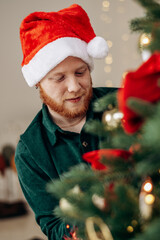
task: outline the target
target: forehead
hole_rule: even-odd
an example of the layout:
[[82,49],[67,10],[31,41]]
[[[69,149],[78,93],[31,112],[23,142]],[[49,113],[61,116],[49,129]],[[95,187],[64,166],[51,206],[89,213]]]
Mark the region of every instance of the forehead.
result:
[[48,73],[52,73],[63,72],[70,70],[74,70],[80,68],[84,66],[88,66],[87,65],[82,59],[75,57],[68,57],[61,62]]

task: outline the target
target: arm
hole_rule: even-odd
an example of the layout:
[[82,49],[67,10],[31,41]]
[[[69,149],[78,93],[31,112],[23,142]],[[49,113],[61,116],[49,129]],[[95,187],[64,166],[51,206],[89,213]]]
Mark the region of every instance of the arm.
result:
[[57,200],[53,198],[50,194],[46,192],[46,184],[51,180],[47,174],[36,164],[28,149],[24,145],[21,140],[18,144],[16,151],[15,160],[19,179],[21,187],[26,199],[33,210],[35,214],[36,221],[40,226],[43,232],[47,235],[49,240],[58,240],[63,239],[64,235],[70,236],[69,232],[66,228],[66,225],[61,220],[57,218],[53,215],[53,211],[54,207],[58,204]]

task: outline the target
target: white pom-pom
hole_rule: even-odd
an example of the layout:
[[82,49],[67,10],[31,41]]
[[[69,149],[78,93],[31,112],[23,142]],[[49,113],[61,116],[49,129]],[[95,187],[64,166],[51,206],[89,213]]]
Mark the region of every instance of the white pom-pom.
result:
[[87,49],[88,54],[92,57],[95,58],[103,58],[107,56],[108,52],[108,47],[107,43],[104,38],[97,36],[91,40],[88,44]]

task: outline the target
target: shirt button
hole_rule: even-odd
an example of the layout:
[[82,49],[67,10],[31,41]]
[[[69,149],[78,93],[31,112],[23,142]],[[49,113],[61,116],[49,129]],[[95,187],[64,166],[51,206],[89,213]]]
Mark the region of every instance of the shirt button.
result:
[[88,143],[84,141],[82,144],[85,148],[86,147],[88,146]]

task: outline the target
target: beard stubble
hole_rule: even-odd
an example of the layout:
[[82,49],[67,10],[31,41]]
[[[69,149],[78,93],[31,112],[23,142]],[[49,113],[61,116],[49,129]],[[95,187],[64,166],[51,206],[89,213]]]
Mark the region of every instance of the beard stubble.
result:
[[92,98],[93,93],[92,86],[92,81],[88,90],[89,91],[85,91],[84,99],[81,107],[77,107],[77,109],[75,110],[69,109],[69,107],[65,107],[64,102],[60,103],[62,104],[56,102],[56,101],[49,96],[47,94],[41,86],[39,83],[39,89],[40,97],[44,104],[48,106],[51,110],[66,118],[72,119],[75,118],[80,117],[86,114],[87,111],[91,100]]

